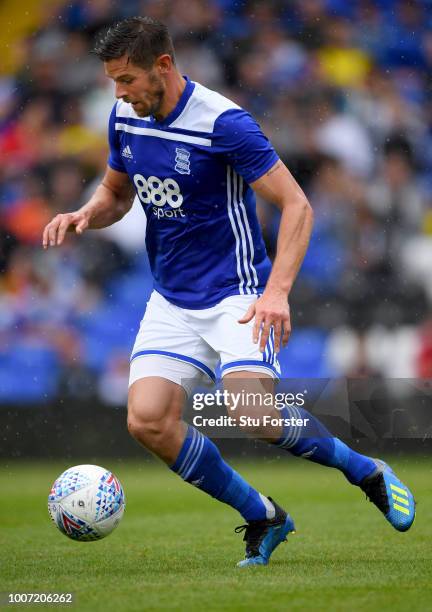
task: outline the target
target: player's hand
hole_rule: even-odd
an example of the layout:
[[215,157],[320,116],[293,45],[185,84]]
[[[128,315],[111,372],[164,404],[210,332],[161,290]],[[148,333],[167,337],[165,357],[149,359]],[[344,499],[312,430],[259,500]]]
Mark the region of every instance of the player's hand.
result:
[[264,352],[269,336],[272,325],[274,329],[274,347],[277,354],[280,350],[281,346],[286,346],[291,331],[290,312],[287,297],[284,292],[269,291],[265,291],[262,296],[252,303],[243,317],[238,322],[242,324],[248,323],[255,317],[253,332],[253,340],[255,344],[259,341],[259,351]]
[[44,229],[42,243],[44,249],[46,249],[50,246],[58,246],[62,244],[67,231],[74,231],[78,234],[82,234],[84,230],[88,228],[89,222],[88,216],[84,213],[80,211],[56,215],[46,226]]

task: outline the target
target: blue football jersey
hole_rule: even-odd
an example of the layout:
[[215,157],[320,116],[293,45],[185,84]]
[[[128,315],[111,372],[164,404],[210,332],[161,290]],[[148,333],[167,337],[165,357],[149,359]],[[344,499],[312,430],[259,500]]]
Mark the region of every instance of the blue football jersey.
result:
[[155,287],[168,301],[183,308],[196,309],[209,308],[229,296],[239,294],[256,294],[263,291],[271,269],[256,213],[255,195],[248,184],[259,178],[277,162],[278,156],[252,117],[232,101],[188,79],[183,93],[176,107],[164,120],[158,121],[152,117],[140,118],[129,104],[119,100],[115,105],[109,120],[110,165],[114,170],[127,173],[133,183],[147,218],[146,244]]

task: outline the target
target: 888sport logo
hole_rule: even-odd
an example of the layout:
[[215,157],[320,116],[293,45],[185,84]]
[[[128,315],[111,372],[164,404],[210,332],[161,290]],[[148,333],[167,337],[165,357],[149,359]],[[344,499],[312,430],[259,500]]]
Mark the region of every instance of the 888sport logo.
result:
[[[140,174],[135,174],[133,178],[138,197],[143,204],[151,204],[153,213],[158,219],[163,218],[173,218],[186,216],[181,207],[183,200],[179,185],[176,180],[169,178],[162,180],[154,175],[147,178]],[[167,203],[170,208],[164,208]]]

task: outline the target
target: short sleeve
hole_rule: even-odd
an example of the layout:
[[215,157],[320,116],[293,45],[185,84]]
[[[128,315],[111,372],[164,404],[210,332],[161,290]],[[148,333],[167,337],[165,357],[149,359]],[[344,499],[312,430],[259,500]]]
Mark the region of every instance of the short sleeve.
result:
[[116,117],[116,108],[117,104],[115,104],[112,110],[109,121],[108,136],[109,141],[110,153],[108,159],[108,165],[113,169],[117,171],[126,173],[126,171],[120,151],[120,145],[119,140],[118,133],[115,129]]
[[228,164],[250,184],[262,176],[277,162],[279,158],[270,142],[263,133],[260,127],[250,114],[243,110],[238,108],[228,110],[220,115],[215,122],[212,140],[212,146],[215,151],[223,156]]

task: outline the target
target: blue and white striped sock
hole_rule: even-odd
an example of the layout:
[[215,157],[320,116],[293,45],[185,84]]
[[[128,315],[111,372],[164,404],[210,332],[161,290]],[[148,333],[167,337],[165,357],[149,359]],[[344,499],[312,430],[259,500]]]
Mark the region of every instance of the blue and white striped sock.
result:
[[217,447],[211,440],[203,435],[193,427],[189,425],[186,437],[177,459],[170,469],[178,474],[181,478],[217,499],[237,509],[246,521],[261,520],[275,517],[275,508],[271,502],[252,487],[234,470],[223,460]]
[[376,468],[375,462],[370,458],[354,451],[339,439],[333,436],[319,420],[306,410],[300,407],[291,406],[281,409],[281,417],[286,419],[290,418],[308,420],[305,426],[293,425],[284,426],[281,438],[274,444],[296,455],[325,466],[337,468],[342,471],[351,484],[359,484],[364,478],[372,473]]

